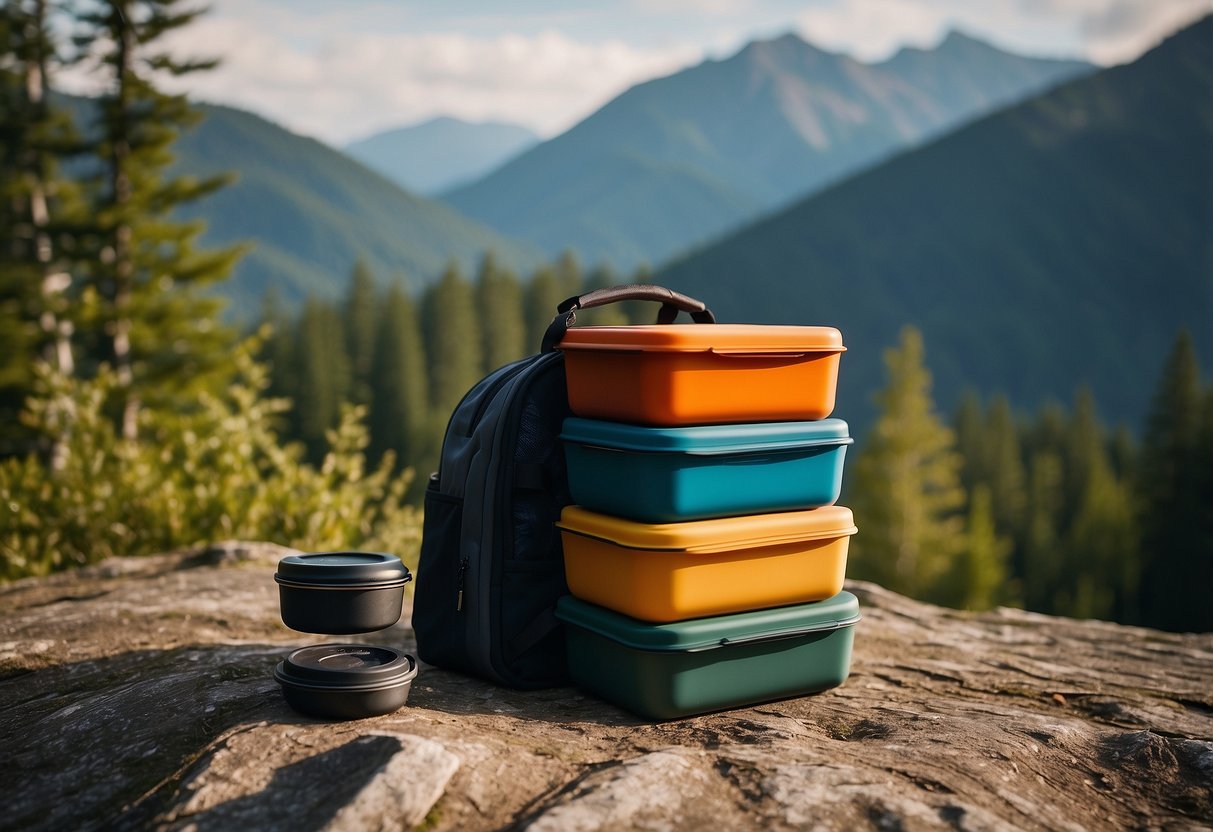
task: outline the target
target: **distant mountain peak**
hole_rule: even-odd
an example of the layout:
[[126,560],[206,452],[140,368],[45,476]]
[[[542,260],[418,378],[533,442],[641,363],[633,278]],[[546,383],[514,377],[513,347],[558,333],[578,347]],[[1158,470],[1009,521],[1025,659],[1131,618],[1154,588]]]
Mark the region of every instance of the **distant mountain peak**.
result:
[[727,56],[709,59],[670,75],[637,84],[564,133],[520,155],[478,181],[444,193],[449,202],[472,217],[557,252],[573,246],[586,261],[607,261],[624,270],[641,260],[657,262],[763,212],[855,172],[893,152],[1038,91],[1082,70],[972,47],[944,57],[933,51],[913,55],[893,66],[863,64],[852,57],[815,46],[812,32],[785,31],[751,42]]
[[770,38],[754,40],[750,42],[738,52],[738,56],[749,55],[757,56],[764,55],[799,55],[810,54],[822,56],[839,57],[839,54],[820,47],[807,40],[798,33],[792,30]]
[[942,49],[949,48],[977,46],[1001,52],[1005,51],[996,47],[988,41],[959,29],[949,29],[937,48]]
[[414,124],[377,133],[346,146],[345,152],[408,190],[433,195],[484,175],[503,162],[527,149],[540,140],[532,130],[521,125],[495,121],[472,122],[449,115],[439,115]]

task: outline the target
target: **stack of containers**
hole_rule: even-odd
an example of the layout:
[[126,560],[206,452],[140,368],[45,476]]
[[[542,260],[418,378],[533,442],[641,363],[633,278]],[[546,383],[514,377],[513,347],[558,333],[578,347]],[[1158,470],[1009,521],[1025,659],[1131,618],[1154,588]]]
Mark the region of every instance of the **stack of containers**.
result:
[[849,538],[856,531],[850,510],[837,505],[846,446],[851,443],[846,422],[831,418],[843,339],[836,328],[694,324],[570,329],[562,338],[571,411],[562,432],[573,504],[563,511],[560,522],[569,595],[560,600],[556,615],[566,623],[570,673],[579,686],[646,717],[666,719],[819,691],[841,684],[848,674],[858,602],[842,589]]

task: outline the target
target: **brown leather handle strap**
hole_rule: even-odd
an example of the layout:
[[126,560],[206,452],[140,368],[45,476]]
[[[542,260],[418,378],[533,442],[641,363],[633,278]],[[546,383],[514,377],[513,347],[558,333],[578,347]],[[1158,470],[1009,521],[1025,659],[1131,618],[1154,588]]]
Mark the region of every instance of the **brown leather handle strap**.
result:
[[622,301],[635,300],[651,301],[661,303],[656,323],[665,324],[673,323],[680,311],[687,312],[696,323],[715,323],[715,316],[703,302],[661,286],[645,284],[630,284],[596,289],[579,296],[570,297],[558,305],[558,312],[544,335],[541,351],[550,353],[576,319],[576,310],[592,308]]

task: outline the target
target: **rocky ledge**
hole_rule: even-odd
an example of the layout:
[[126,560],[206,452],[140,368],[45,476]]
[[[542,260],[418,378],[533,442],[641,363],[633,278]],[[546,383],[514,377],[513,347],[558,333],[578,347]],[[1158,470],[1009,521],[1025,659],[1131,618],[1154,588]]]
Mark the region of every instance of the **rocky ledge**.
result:
[[[1183,635],[1006,610],[971,615],[917,603],[866,583],[849,585],[863,603],[851,678],[840,690],[668,723],[648,723],[570,688],[523,694],[423,665],[406,707],[388,717],[333,724],[303,717],[288,709],[270,672],[287,649],[318,640],[291,632],[279,622],[273,565],[285,550],[262,544],[229,544],[200,551],[111,562],[79,572],[20,582],[0,589],[0,762],[7,793],[0,826],[11,828],[307,829],[803,829],[1197,829],[1213,821],[1213,635]],[[400,625],[366,640],[413,648],[406,616]]]

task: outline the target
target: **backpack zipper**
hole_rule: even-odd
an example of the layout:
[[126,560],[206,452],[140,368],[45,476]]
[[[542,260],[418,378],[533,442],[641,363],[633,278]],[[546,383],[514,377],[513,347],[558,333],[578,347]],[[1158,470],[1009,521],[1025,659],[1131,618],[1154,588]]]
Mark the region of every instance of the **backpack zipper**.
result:
[[465,556],[461,561],[458,574],[457,587],[456,612],[463,612],[465,579],[469,561]]

